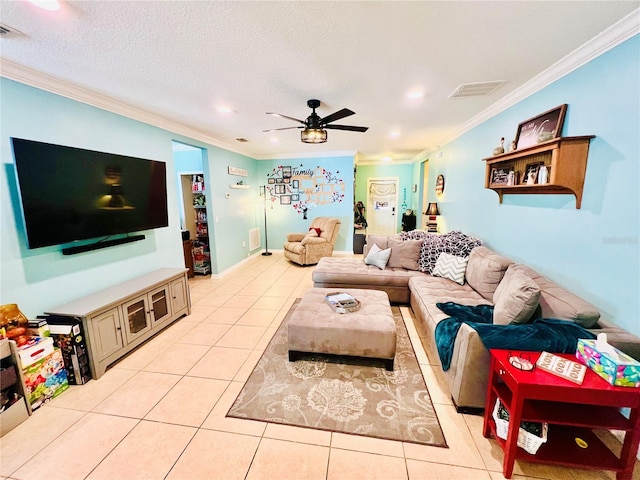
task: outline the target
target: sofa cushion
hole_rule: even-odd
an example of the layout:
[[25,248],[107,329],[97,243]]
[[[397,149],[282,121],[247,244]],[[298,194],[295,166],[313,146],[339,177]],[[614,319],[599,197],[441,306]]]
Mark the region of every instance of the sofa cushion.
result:
[[364,247],[363,254],[366,256],[373,245],[375,244],[382,249],[390,248],[388,244],[389,239],[401,239],[401,237],[397,234],[393,235],[366,235],[366,243]]
[[363,262],[368,265],[373,265],[381,269],[385,269],[391,254],[391,248],[381,249],[377,244],[373,244]]
[[509,265],[513,263],[512,261],[499,255],[483,245],[473,249],[470,254],[466,272],[466,280],[469,285],[486,299],[493,302],[493,294],[501,281]]
[[522,272],[514,269],[512,264],[507,270],[502,280],[498,286],[493,296],[494,306],[493,323],[505,325],[513,323],[514,324],[527,323],[531,318],[538,307],[540,295],[540,288],[529,276]]
[[390,237],[388,241],[388,245],[391,249],[391,254],[387,266],[393,268],[404,268],[410,270],[418,270],[418,263],[422,242],[421,240],[409,240],[403,241],[400,239]]
[[460,257],[445,253],[441,253],[431,274],[434,276],[446,278],[455,282],[463,286],[465,279],[465,273],[468,261],[468,257]]
[[597,322],[600,317],[600,313],[596,307],[574,294],[568,291],[552,281],[542,276],[526,265],[518,264],[512,267],[515,271],[519,271],[528,275],[539,287],[541,291],[539,303],[541,310],[541,314],[543,318],[554,318],[572,321],[585,328],[592,328]]
[[482,243],[479,239],[467,235],[459,231],[453,231],[443,235],[428,234],[423,241],[419,263],[420,271],[430,273],[432,273],[438,258],[441,253],[446,253],[461,257],[468,257],[473,249]]

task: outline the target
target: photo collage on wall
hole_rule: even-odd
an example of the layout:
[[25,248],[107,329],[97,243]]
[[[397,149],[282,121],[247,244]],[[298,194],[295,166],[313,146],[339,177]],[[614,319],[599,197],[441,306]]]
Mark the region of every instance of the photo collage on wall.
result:
[[302,164],[298,167],[281,165],[275,168],[267,176],[267,188],[271,198],[272,204],[277,202],[281,205],[292,206],[298,214],[302,214],[306,217],[307,211],[311,208],[332,203],[342,202],[345,196],[345,185],[343,179],[338,176],[339,172],[334,173],[319,166],[312,168],[305,168]]

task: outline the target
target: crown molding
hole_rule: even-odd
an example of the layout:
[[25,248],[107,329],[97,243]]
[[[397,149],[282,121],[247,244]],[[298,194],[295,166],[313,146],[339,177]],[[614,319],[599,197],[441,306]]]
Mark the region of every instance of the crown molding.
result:
[[0,76],[52,93],[129,118],[196,140],[243,155],[248,155],[232,145],[219,141],[202,131],[139,108],[133,106],[70,82],[46,74],[0,57]]
[[[483,123],[533,94],[537,92],[634,36],[640,33],[640,7],[587,42],[571,52],[550,67],[505,96],[454,130],[447,136],[443,137],[438,143],[444,145],[454,140],[470,130]],[[430,148],[422,151],[413,158],[413,162],[421,161],[440,148],[439,146],[434,149]]]

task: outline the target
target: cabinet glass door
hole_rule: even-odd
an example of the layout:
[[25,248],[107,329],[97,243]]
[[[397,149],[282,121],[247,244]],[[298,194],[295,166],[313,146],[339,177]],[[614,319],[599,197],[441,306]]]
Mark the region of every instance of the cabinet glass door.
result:
[[151,311],[152,315],[151,316],[154,324],[161,322],[168,318],[171,314],[171,309],[169,299],[169,289],[167,285],[150,293]]
[[151,328],[150,318],[148,314],[148,304],[146,296],[143,296],[133,300],[125,304],[125,331],[128,342],[143,334]]

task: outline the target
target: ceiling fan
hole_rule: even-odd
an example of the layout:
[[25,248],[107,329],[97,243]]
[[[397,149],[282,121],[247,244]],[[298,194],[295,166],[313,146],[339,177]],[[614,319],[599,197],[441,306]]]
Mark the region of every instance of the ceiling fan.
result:
[[331,129],[361,132],[366,132],[369,128],[367,127],[333,124],[331,123],[354,114],[350,109],[344,108],[327,116],[322,118],[316,113],[315,109],[319,107],[321,102],[316,99],[311,99],[307,101],[307,106],[313,110],[310,116],[303,120],[280,114],[271,112],[267,112],[267,114],[276,116],[298,122],[302,126],[297,126],[280,128],[264,130],[264,132],[292,129],[303,129],[301,133],[301,141],[305,143],[323,143],[327,141],[327,133],[325,129]]

